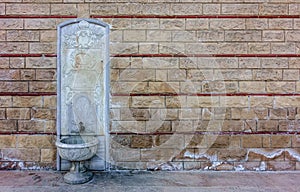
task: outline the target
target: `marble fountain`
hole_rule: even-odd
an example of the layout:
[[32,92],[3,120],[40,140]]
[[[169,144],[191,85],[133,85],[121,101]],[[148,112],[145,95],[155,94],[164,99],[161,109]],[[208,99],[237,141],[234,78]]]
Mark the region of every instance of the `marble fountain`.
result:
[[64,182],[71,184],[79,184],[87,182],[93,178],[93,174],[91,170],[105,170],[107,165],[107,139],[108,115],[109,81],[109,61],[108,46],[109,26],[101,21],[92,19],[74,19],[61,23],[58,27],[57,89],[58,89],[57,102],[57,139],[56,144],[58,153],[57,158],[57,170],[70,171],[64,175]]

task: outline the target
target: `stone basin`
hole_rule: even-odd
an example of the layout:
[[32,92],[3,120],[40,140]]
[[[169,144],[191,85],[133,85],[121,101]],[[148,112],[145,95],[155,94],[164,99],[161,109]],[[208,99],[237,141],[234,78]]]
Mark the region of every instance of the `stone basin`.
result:
[[97,149],[98,141],[97,137],[93,136],[69,136],[71,137],[63,138],[55,143],[57,144],[56,145],[59,153],[62,158],[71,161],[84,161],[89,159],[93,157],[96,153]]

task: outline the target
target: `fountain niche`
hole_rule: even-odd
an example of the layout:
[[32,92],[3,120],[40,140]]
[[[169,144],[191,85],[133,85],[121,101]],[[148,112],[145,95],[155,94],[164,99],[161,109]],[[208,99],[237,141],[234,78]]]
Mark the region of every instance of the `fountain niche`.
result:
[[107,150],[106,148],[108,119],[109,77],[109,63],[108,46],[109,26],[99,20],[87,19],[75,19],[61,23],[58,27],[58,39],[57,86],[58,90],[57,101],[57,131],[58,135],[56,145],[58,150],[57,163],[58,170],[70,170],[64,177],[65,182],[72,184],[79,184],[87,182],[92,179],[93,173],[89,170],[104,170],[106,167]]

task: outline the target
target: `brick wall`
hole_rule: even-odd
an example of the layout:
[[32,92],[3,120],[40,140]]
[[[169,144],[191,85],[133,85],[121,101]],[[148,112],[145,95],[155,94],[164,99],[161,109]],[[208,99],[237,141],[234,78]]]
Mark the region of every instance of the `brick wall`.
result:
[[66,20],[79,17],[88,17],[103,20],[111,25],[110,45],[111,63],[111,117],[109,133],[110,137],[110,156],[112,168],[119,169],[186,170],[194,169],[210,170],[293,170],[300,169],[299,107],[300,97],[299,71],[300,61],[300,2],[296,0],[197,0],[166,1],[152,0],[116,0],[0,0],[0,135],[1,169],[38,168],[55,167],[56,152],[54,142],[56,138],[55,116],[56,110],[56,25]]

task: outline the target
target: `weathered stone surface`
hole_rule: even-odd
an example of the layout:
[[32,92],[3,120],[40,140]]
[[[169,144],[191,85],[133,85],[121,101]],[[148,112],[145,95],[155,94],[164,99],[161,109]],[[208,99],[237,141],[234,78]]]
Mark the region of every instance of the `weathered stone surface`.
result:
[[16,136],[10,135],[1,135],[0,138],[0,147],[1,149],[6,148],[15,148],[16,146]]
[[11,99],[13,99],[13,107],[42,107],[42,97],[40,96],[15,96]]
[[132,136],[131,141],[130,147],[133,148],[151,148],[153,145],[153,140],[152,136],[143,135],[145,136],[139,135],[134,136],[136,135]]
[[42,135],[19,135],[18,137],[17,135],[18,147],[21,148],[35,148],[39,149],[48,148],[55,148],[55,138],[54,136]]
[[32,111],[32,117],[36,119],[55,119],[56,117],[56,110],[54,109],[47,109],[37,108],[33,108]]
[[56,153],[57,155],[56,149],[41,149],[41,162],[54,162],[56,159]]
[[40,161],[40,150],[37,148],[5,148],[7,149],[2,149],[1,151],[3,155],[3,158],[8,160],[25,161]]

